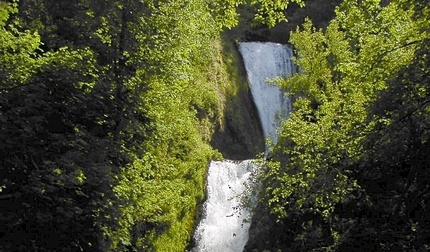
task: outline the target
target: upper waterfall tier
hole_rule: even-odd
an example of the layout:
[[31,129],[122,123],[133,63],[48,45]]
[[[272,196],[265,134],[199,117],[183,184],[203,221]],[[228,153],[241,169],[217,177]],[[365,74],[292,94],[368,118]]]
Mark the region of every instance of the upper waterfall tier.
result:
[[239,44],[239,50],[243,58],[252,95],[258,111],[263,130],[263,134],[266,139],[270,138],[273,142],[277,141],[277,131],[283,119],[287,118],[291,108],[291,104],[289,98],[285,96],[283,92],[277,86],[268,83],[268,80],[277,77],[283,77],[288,76],[295,72],[295,66],[291,59],[293,55],[292,49],[288,46],[275,43],[245,42]]

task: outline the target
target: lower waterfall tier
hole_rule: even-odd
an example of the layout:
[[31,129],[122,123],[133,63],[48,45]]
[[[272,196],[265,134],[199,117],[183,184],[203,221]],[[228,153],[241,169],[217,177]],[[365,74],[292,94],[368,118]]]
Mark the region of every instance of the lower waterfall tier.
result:
[[210,164],[207,181],[207,193],[208,197],[205,203],[204,208],[205,213],[195,232],[195,239],[198,245],[191,251],[200,252],[233,252],[242,251],[248,239],[249,222],[250,214],[247,209],[242,206],[241,196],[250,196],[246,186],[251,183],[252,175],[254,171],[254,166],[251,160],[236,162],[227,160],[225,161],[215,161]]

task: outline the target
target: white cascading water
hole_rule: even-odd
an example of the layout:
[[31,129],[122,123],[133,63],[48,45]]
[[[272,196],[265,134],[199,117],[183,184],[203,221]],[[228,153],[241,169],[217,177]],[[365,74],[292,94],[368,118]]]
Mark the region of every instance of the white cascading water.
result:
[[205,215],[197,228],[195,235],[195,239],[197,242],[197,247],[192,251],[217,252],[233,252],[242,251],[248,239],[249,222],[244,222],[245,219],[250,217],[249,213],[246,209],[241,207],[241,200],[238,196],[242,194],[245,190],[245,183],[249,180],[252,173],[253,166],[250,160],[239,162],[227,161],[214,161],[210,164],[207,181],[207,200],[205,203]]
[[[197,245],[192,251],[197,252],[242,252],[248,240],[249,220],[251,214],[247,209],[242,207],[240,196],[249,196],[250,191],[246,189],[246,185],[251,185],[251,178],[257,167],[252,164],[252,160],[238,161],[212,161],[208,169],[207,186],[207,199],[204,205],[204,215],[195,232],[194,239]],[[242,55],[247,73],[252,95],[259,114],[265,138],[269,138],[273,142],[277,141],[276,131],[283,119],[287,118],[290,108],[290,101],[278,87],[267,83],[267,78],[282,77],[293,74],[294,66],[291,61],[292,51],[288,46],[274,43],[247,42],[239,44],[239,50]]]
[[268,84],[266,80],[272,79],[278,76],[283,77],[291,75],[296,70],[291,60],[293,53],[289,46],[275,43],[269,43],[249,42],[239,44],[239,50],[243,58],[248,77],[248,82],[250,86],[251,92],[259,114],[262,127],[265,138],[271,140],[275,143],[277,140],[277,131],[283,119],[287,118],[288,114],[291,109],[290,101],[279,88],[278,86]]

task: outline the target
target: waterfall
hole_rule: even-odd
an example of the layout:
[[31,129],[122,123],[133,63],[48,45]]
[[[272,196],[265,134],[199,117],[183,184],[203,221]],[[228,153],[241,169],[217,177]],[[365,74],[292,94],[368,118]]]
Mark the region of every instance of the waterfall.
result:
[[[252,164],[252,160],[236,161],[224,160],[226,161],[212,161],[209,167],[207,181],[207,199],[204,205],[204,216],[195,231],[194,239],[197,245],[192,251],[197,252],[241,252],[248,241],[249,221],[251,214],[247,209],[242,207],[240,196],[250,196],[246,185],[252,185],[251,181],[252,175],[257,167]],[[259,114],[264,136],[274,142],[278,141],[276,131],[283,119],[287,118],[290,108],[290,101],[278,87],[267,83],[267,78],[281,77],[289,75],[295,70],[291,61],[292,51],[288,46],[272,43],[247,42],[239,44],[239,50],[242,55],[247,73],[251,92]]]
[[268,78],[282,77],[293,74],[295,68],[291,59],[293,55],[292,51],[288,46],[274,43],[268,43],[251,42],[247,43],[239,43],[239,49],[244,61],[245,67],[247,71],[248,81],[254,101],[258,111],[265,138],[270,139],[276,144],[277,138],[277,131],[283,119],[287,118],[288,114],[291,109],[289,98],[284,95],[280,90],[278,86],[268,84],[267,81]]
[[241,200],[238,196],[242,194],[245,190],[245,185],[252,174],[253,166],[250,160],[239,162],[227,161],[215,161],[210,164],[207,181],[207,200],[205,204],[205,215],[197,228],[194,239],[198,242],[198,246],[192,251],[219,252],[233,252],[242,251],[248,239],[249,222],[244,222],[244,220],[250,217],[249,213],[246,209],[241,207]]

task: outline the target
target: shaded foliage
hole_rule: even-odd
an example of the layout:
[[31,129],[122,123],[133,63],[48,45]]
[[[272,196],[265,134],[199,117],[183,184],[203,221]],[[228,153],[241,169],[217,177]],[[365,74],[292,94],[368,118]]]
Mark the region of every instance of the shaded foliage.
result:
[[106,97],[101,97],[96,94],[87,94],[85,90],[76,86],[81,74],[65,66],[54,69],[54,65],[49,65],[49,69],[42,69],[30,79],[28,85],[2,92],[1,107],[1,146],[2,208],[2,248],[8,250],[26,251],[31,248],[43,251],[58,251],[95,250],[103,246],[100,227],[97,223],[108,217],[105,210],[112,214],[109,203],[115,199],[111,186],[113,182],[112,175],[118,172],[118,163],[123,163],[126,157],[107,135],[114,131],[115,122],[113,118],[99,118],[104,115],[112,115],[113,101]]

